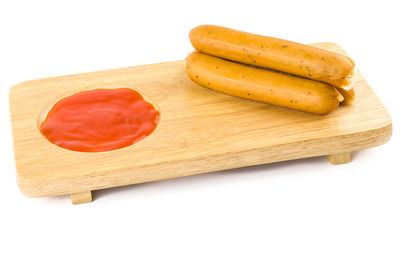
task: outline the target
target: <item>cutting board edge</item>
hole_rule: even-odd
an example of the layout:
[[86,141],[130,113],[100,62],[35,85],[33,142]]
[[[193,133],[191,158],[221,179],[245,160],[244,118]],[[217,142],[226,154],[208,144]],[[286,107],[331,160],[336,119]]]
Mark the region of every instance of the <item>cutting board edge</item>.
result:
[[[323,148],[323,145],[320,150],[307,152],[305,155],[300,155],[296,152],[285,157],[272,159],[273,154],[259,161],[253,160],[249,160],[245,163],[235,162],[228,166],[221,168],[213,168],[208,170],[200,169],[197,171],[185,171],[184,175],[177,174],[148,178],[143,177],[139,180],[134,178],[120,179],[122,181],[116,183],[117,178],[107,179],[99,186],[91,186],[90,178],[97,173],[93,173],[89,176],[71,177],[84,182],[80,185],[72,185],[69,177],[63,180],[57,180],[54,184],[50,183],[44,186],[40,186],[35,179],[31,177],[25,178],[21,177],[17,168],[17,181],[20,191],[26,196],[34,198],[56,196],[69,194],[77,192],[91,191],[123,186],[171,179],[200,174],[265,164],[308,158],[361,150],[385,144],[390,140],[392,133],[392,121],[389,124],[370,130],[363,131],[351,134],[333,136],[321,139],[312,139],[299,142],[285,143],[257,149],[237,151],[229,153],[239,158],[255,158],[247,156],[250,154],[258,155],[268,153],[269,150],[283,151],[277,147],[286,147],[297,146],[296,150],[303,151],[314,146],[313,142],[320,145],[323,143],[336,148]],[[203,161],[218,161],[225,162],[227,158],[233,158],[224,154],[213,154],[206,157],[193,158],[171,162],[161,162],[156,165],[152,164],[142,167],[166,166],[174,163],[178,165],[187,165],[191,162],[195,165],[199,165]],[[349,138],[342,145],[338,145],[330,139],[342,139]],[[350,141],[357,139],[359,144]],[[129,175],[130,171],[125,171],[128,173],[119,176]],[[114,183],[110,187],[109,183]]]

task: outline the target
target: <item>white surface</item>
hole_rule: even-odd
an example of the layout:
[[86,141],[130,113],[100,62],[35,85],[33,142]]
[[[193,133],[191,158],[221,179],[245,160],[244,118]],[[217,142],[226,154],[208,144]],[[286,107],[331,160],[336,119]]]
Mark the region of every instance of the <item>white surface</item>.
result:
[[[400,41],[398,31],[400,21],[395,1],[287,1],[185,1],[136,1],[112,1],[108,4],[91,1],[2,1],[0,5],[0,25],[2,40],[0,44],[1,136],[2,173],[0,181],[0,266],[120,266],[400,266],[400,179],[398,161],[399,151],[399,83]],[[336,42],[344,47],[392,115],[394,127],[392,139],[385,145],[353,154],[353,163],[339,166],[330,165],[325,157],[245,168],[95,192],[94,203],[72,206],[68,197],[33,199],[23,196],[16,185],[8,107],[8,88],[19,82],[39,78],[181,59],[192,49],[187,36],[190,29],[198,24],[216,24],[305,43],[324,41]]]

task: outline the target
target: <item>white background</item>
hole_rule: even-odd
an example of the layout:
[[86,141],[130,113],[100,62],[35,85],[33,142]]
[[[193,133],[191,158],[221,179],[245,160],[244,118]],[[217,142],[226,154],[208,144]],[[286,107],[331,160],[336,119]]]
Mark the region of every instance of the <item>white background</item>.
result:
[[[399,141],[398,129],[400,112],[399,102],[400,50],[398,1],[215,1],[38,1],[10,1],[0,3],[0,68],[1,116],[0,243],[0,266],[285,266],[400,266],[400,181],[398,157]],[[393,118],[394,131],[391,140],[386,145],[354,153],[351,164],[333,166],[323,157],[239,169],[95,192],[93,203],[73,206],[67,196],[39,199],[31,199],[21,194],[16,184],[8,106],[8,91],[11,86],[24,80],[182,59],[192,50],[188,37],[189,29],[201,24],[215,24],[304,43],[331,41],[340,44],[354,60]]]

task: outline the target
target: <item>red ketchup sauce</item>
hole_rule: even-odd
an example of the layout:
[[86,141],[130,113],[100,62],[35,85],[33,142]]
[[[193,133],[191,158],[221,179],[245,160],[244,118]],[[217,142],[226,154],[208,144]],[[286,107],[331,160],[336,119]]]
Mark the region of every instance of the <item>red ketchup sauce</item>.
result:
[[150,103],[146,102],[139,93],[131,89],[121,88],[123,89],[99,89],[81,92],[65,98],[56,103],[48,113],[46,118],[40,126],[40,131],[48,140],[56,145],[73,151],[90,152],[95,152],[108,151],[125,147],[133,144],[141,140],[151,134],[155,129],[159,119],[159,113]]

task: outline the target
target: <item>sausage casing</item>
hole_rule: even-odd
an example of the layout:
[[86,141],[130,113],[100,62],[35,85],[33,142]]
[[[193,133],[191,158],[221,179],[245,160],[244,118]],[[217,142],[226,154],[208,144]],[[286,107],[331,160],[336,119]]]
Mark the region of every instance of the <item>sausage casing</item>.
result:
[[189,77],[195,82],[208,88],[231,95],[248,99],[267,103],[292,109],[319,114],[326,114],[336,108],[343,99],[342,95],[338,92],[334,86],[321,82],[254,67],[230,61],[220,58],[212,56],[197,51],[189,54],[185,61],[185,69]]
[[239,62],[271,69],[327,83],[343,89],[348,90],[352,88],[352,78],[355,66],[353,60],[346,56],[322,49],[281,39],[253,34],[213,25],[203,25],[192,29],[189,35],[190,40],[194,48],[199,51],[207,54]]

